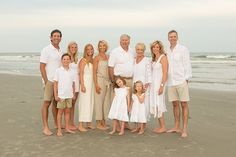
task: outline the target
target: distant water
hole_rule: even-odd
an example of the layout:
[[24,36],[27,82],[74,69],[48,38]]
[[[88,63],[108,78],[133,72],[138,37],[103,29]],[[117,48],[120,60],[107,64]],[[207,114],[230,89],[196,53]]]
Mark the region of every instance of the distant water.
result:
[[[215,90],[232,91],[236,91],[236,53],[191,53],[191,58],[193,77],[190,82],[190,87],[194,88],[207,89]],[[39,53],[0,53],[0,73],[16,74],[21,75],[33,75],[40,76],[39,67]]]

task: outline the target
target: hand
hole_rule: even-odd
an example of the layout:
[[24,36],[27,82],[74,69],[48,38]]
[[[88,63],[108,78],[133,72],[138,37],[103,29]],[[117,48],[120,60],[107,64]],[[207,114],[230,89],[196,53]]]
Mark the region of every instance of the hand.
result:
[[61,99],[57,96],[55,96],[55,99],[58,103],[60,100]]
[[73,95],[72,100],[76,100],[76,97],[77,96]]
[[100,86],[96,85],[96,93],[98,94],[102,93],[100,92],[101,90]]
[[85,86],[81,86],[81,90],[84,94],[86,91],[86,90]]
[[128,113],[131,113],[132,108],[130,107],[128,107]]
[[159,95],[163,94],[163,91],[164,87],[162,86],[161,85],[158,92],[158,96]]

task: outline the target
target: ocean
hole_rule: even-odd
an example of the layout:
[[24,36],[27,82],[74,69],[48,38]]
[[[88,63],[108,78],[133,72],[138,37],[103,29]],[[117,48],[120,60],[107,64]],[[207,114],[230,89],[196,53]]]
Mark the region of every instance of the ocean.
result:
[[[193,77],[191,79],[189,84],[190,88],[207,89],[211,90],[228,91],[236,91],[236,53],[225,53],[190,53],[191,58],[192,70]],[[19,75],[31,75],[40,76],[39,65],[39,60],[40,52],[36,53],[0,53],[0,73],[14,74]],[[81,52],[79,56],[82,56]],[[146,55],[149,56],[151,55]]]

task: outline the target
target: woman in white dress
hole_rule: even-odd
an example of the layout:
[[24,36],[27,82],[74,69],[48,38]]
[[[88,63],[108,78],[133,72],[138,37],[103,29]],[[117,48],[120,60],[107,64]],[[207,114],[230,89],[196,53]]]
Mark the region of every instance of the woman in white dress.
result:
[[75,100],[72,100],[71,114],[70,119],[70,128],[71,130],[75,130],[78,128],[75,125],[74,121],[74,117],[75,105],[78,95],[79,91],[79,70],[78,61],[79,63],[78,58],[78,44],[75,42],[73,41],[69,43],[67,48],[67,52],[70,56],[71,58],[70,69],[72,69],[74,71],[76,79],[75,82]]
[[110,110],[108,116],[108,118],[113,120],[113,128],[111,132],[108,134],[113,134],[118,130],[119,122],[120,120],[121,124],[121,127],[119,135],[123,135],[124,134],[125,122],[128,122],[129,120],[128,113],[128,109],[130,106],[130,99],[129,88],[125,86],[126,84],[125,80],[123,78],[119,77],[118,76],[115,80],[116,86],[115,84],[114,92],[114,96]]
[[168,110],[166,110],[165,97],[165,88],[167,79],[168,63],[167,58],[164,52],[164,48],[162,43],[160,42],[162,41],[156,41],[151,44],[152,65],[152,81],[150,91],[150,110],[153,115],[154,113],[154,117],[158,117],[160,127],[159,128],[155,128],[153,131],[157,133],[161,133],[166,132],[165,124],[164,119],[164,114],[162,114]]
[[133,89],[134,89],[132,97],[132,102],[130,122],[134,122],[137,123],[136,128],[130,132],[138,132],[138,134],[143,134],[144,132],[144,125],[145,125],[147,121],[146,116],[146,111],[144,103],[145,99],[145,91],[143,83],[140,81],[135,81]]
[[83,124],[85,121],[87,124],[87,128],[91,129],[95,129],[94,128],[92,125],[93,110],[94,104],[94,98],[93,71],[93,59],[94,49],[92,45],[91,44],[87,44],[84,49],[84,53],[83,57],[80,61],[79,65],[80,73],[80,89],[78,111],[79,109],[79,123],[78,130],[82,132],[87,131]]
[[144,44],[143,43],[139,43],[135,45],[136,52],[136,56],[134,65],[133,82],[134,84],[136,81],[140,81],[144,84],[145,88],[145,102],[144,100],[145,107],[145,111],[146,119],[149,120],[150,118],[150,106],[149,102],[150,96],[149,91],[150,91],[151,75],[151,60],[148,58],[144,56],[144,55],[146,48]]

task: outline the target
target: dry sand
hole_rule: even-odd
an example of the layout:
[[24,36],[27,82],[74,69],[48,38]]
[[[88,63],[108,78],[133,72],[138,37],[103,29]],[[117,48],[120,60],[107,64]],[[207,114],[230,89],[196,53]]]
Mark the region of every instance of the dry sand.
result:
[[[42,102],[42,93],[41,78],[34,76],[23,76],[0,74],[0,97],[1,102],[0,107],[0,117],[1,121],[0,138],[0,156],[3,157],[47,157],[51,156],[55,157],[60,156],[93,157],[97,156],[102,157],[146,157],[157,156],[162,157],[166,156],[175,157],[220,157],[224,156],[231,157],[236,155],[236,118],[235,114],[236,110],[236,92],[225,92],[201,90],[191,89],[190,117],[189,122],[189,137],[186,139],[182,139],[179,134],[169,133],[158,135],[150,131],[157,125],[156,120],[152,119],[148,125],[148,129],[143,136],[138,135],[127,132],[123,137],[116,135],[111,136],[105,132],[97,130],[92,130],[86,133],[67,134],[63,137],[59,138],[55,135],[47,137],[41,133],[42,129],[40,110]],[[168,103],[168,111],[165,115],[167,128],[173,127],[173,121],[172,106]],[[50,126],[53,127],[51,111],[50,113]],[[57,130],[53,129],[54,134]]]

